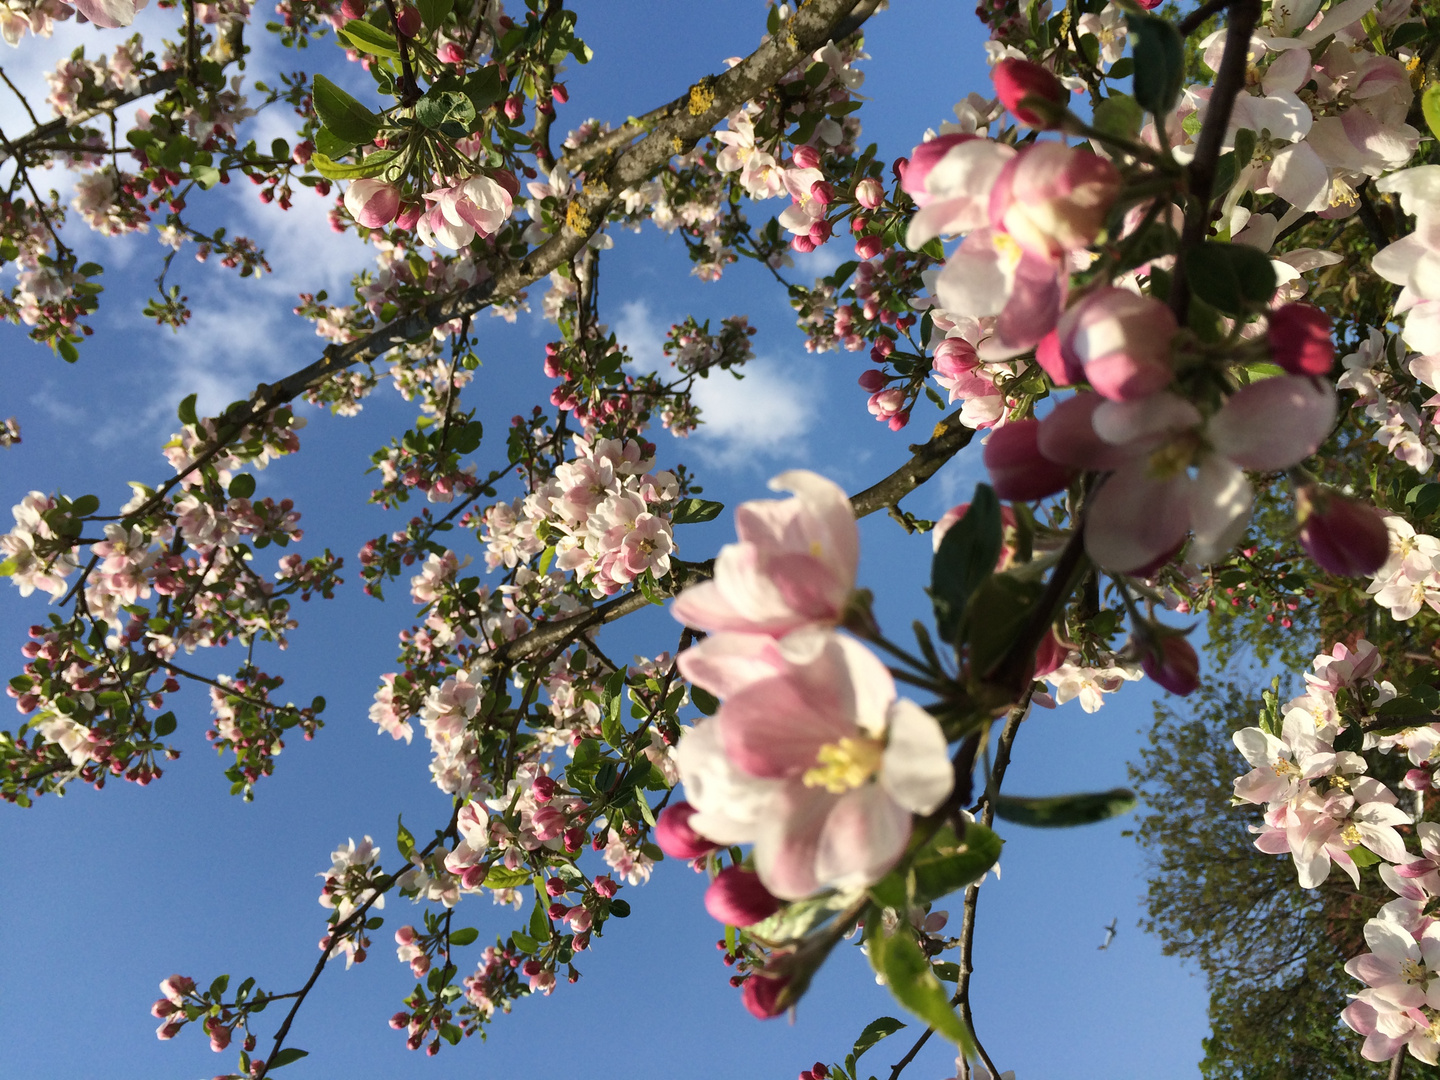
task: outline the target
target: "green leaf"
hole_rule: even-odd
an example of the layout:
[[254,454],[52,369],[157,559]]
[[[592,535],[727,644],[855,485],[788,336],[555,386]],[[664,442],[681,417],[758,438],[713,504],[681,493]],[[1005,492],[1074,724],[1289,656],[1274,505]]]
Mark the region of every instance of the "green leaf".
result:
[[168,711],[155,718],[153,725],[153,731],[156,736],[162,738],[171,734],[176,730],[177,724],[175,715],[172,711]]
[[477,420],[471,420],[456,430],[451,432],[447,441],[447,445],[458,453],[467,454],[474,452],[481,443],[483,435],[483,424]]
[[1135,794],[1127,788],[1117,788],[1109,791],[1045,797],[998,796],[995,803],[995,812],[998,817],[1014,823],[1034,827],[1065,827],[1095,823],[1129,812],[1137,803]]
[[[374,177],[382,173],[385,169],[398,155],[399,151],[394,149],[386,149],[367,155],[360,161],[349,163],[339,162],[317,149],[309,161],[321,175],[330,179],[353,179]],[[347,146],[339,152],[344,152],[351,148]]]
[[317,131],[314,141],[317,153],[315,156],[325,156],[327,160],[338,159],[354,147],[356,143],[352,141],[347,141],[328,129],[322,126]]
[[222,974],[213,981],[209,989],[209,997],[213,1000],[218,1000],[225,992],[228,987],[229,979],[229,974]]
[[623,899],[615,898],[609,901],[610,907],[610,913],[617,918],[627,918],[631,913],[631,907],[628,902]]
[[441,27],[450,13],[454,5],[454,0],[417,0],[416,5],[421,15],[425,27],[433,31]]
[[948,643],[953,643],[970,598],[979,584],[992,574],[1002,548],[1003,530],[998,500],[989,486],[982,484],[977,486],[968,510],[947,532],[932,563],[931,595],[939,636]]
[[439,1034],[443,1038],[451,1045],[458,1045],[462,1037],[462,1030],[457,1026],[450,1023],[444,1023],[439,1030]]
[[71,506],[71,514],[83,517],[94,513],[100,507],[99,498],[91,494],[86,494],[72,501]]
[[533,875],[528,870],[516,869],[512,870],[500,865],[495,865],[489,870],[484,881],[485,886],[492,889],[514,888],[529,881]]
[[722,503],[696,498],[690,498],[681,501],[670,516],[673,525],[707,522],[715,519],[725,507]]
[[1428,127],[1436,138],[1440,138],[1440,83],[1432,83],[1424,92],[1422,96],[1422,111]]
[[1135,38],[1133,87],[1135,99],[1147,112],[1163,117],[1174,107],[1180,96],[1184,77],[1184,43],[1178,31],[1169,21],[1154,16],[1134,14],[1127,17],[1129,28]]
[[717,698],[709,692],[698,686],[692,686],[690,691],[692,700],[698,710],[703,714],[707,716],[713,715],[720,705]]
[[949,826],[943,826],[917,856],[912,865],[915,902],[922,903],[937,899],[980,880],[999,859],[1004,842],[995,832],[978,822],[966,824],[964,840],[960,840]]
[[256,482],[253,475],[246,473],[240,473],[233,477],[228,489],[228,494],[233,498],[248,498],[253,495],[256,487]]
[[382,123],[379,117],[344,90],[323,75],[317,73],[313,79],[312,93],[315,110],[324,127],[352,146],[371,142],[381,129]]
[[1357,867],[1362,868],[1378,864],[1382,861],[1380,857],[1364,847],[1356,846],[1347,852]]
[[474,123],[476,112],[475,106],[464,93],[457,91],[436,91],[433,87],[430,92],[417,103],[415,109],[416,120],[427,129],[436,130],[447,124],[455,124],[468,134]]
[[1186,252],[1189,282],[1193,294],[1223,314],[1240,317],[1251,310],[1268,304],[1276,288],[1276,276],[1267,254],[1249,245],[1212,241],[1189,247]]
[[1144,111],[1134,98],[1122,93],[1113,93],[1094,107],[1092,124],[1097,129],[1116,138],[1131,140],[1137,137],[1143,122]]
[[220,182],[221,174],[218,168],[206,165],[192,164],[189,169],[189,176],[204,190],[209,190]]
[[525,953],[529,954],[533,954],[538,946],[535,940],[519,931],[512,931],[510,937],[516,948]]
[[468,927],[453,931],[449,935],[450,944],[457,947],[470,945],[478,939],[479,935],[478,929],[471,927]]
[[885,934],[883,918],[869,918],[867,922],[866,938],[872,967],[884,977],[892,993],[899,1002],[937,1032],[955,1043],[967,1054],[973,1053],[974,1043],[970,1033],[951,1005],[949,993],[934,974],[908,923],[902,919],[891,934]]
[[1001,659],[1025,626],[1031,611],[1043,592],[1043,584],[1033,576],[1013,570],[986,578],[972,596],[966,616],[964,638],[970,648],[970,666],[972,677],[981,677]]
[[864,1028],[855,1043],[852,1051],[853,1057],[857,1060],[880,1041],[907,1026],[903,1022],[891,1017],[882,1017],[873,1021]]
[[352,19],[340,30],[335,33],[359,51],[381,56],[396,57],[400,55],[398,44],[393,35],[361,19]]
[[547,941],[551,932],[551,924],[547,914],[547,906],[538,899],[532,909],[528,929],[529,935],[538,942]]
[[293,1063],[308,1056],[308,1052],[297,1048],[284,1048],[277,1053],[271,1061],[268,1069],[272,1070]]
[[1406,500],[1407,505],[1413,506],[1413,518],[1417,520],[1429,519],[1440,506],[1440,483],[1428,482],[1416,486],[1407,493]]
[[397,817],[397,849],[403,858],[408,861],[415,850],[415,843],[413,835],[403,824],[403,814]]

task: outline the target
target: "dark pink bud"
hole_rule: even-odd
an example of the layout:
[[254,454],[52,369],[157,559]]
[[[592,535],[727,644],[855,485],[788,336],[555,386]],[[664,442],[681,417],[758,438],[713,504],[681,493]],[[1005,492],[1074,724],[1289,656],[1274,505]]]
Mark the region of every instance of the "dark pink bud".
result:
[[563,104],[567,103],[569,99],[568,90],[564,84],[558,82],[553,84],[551,92],[553,100],[559,104]]
[[755,872],[736,866],[731,866],[722,871],[711,884],[705,895],[705,909],[720,922],[739,927],[750,926],[762,921],[779,910],[780,901],[767,891]]
[[876,369],[869,369],[862,373],[858,380],[859,386],[868,393],[875,393],[884,389],[887,384],[888,379],[884,372]]
[[400,11],[396,17],[396,29],[399,34],[407,38],[413,38],[419,34],[422,28],[422,18],[418,9],[412,5],[407,4]]
[[584,844],[586,834],[584,829],[579,827],[575,827],[566,830],[563,835],[563,842],[567,851],[574,852],[579,851]]
[[1146,675],[1168,691],[1184,697],[1198,688],[1199,660],[1195,650],[1182,635],[1168,632],[1160,635],[1145,652],[1142,658],[1142,667]]
[[1340,495],[1312,483],[1301,488],[1295,496],[1300,542],[1315,563],[1329,573],[1341,576],[1356,577],[1373,575],[1388,560],[1390,547],[1389,536],[1382,514],[1375,506]]
[[886,249],[881,236],[864,236],[857,240],[855,246],[855,251],[858,257],[867,260],[879,255]]
[[593,886],[598,895],[606,899],[613,898],[617,892],[619,887],[617,883],[607,876],[601,876],[594,879]]
[[297,164],[302,166],[308,163],[313,155],[314,149],[313,143],[307,140],[301,142],[294,147],[292,151],[292,160]]
[[672,858],[691,859],[703,856],[716,849],[718,845],[697,833],[688,822],[697,810],[687,802],[679,802],[666,807],[657,820],[654,833],[655,841],[664,853]]
[[997,496],[1006,501],[1034,501],[1059,492],[1067,486],[1072,475],[1071,470],[1046,458],[1038,448],[1039,420],[1027,419],[1009,423],[992,431],[985,446],[983,458]]
[[347,20],[359,18],[363,17],[368,9],[368,5],[365,0],[342,0],[340,9],[342,13]]
[[821,204],[826,205],[834,201],[836,193],[833,185],[827,181],[821,180],[812,184],[810,191],[811,197]]
[[532,788],[535,800],[540,803],[544,803],[553,798],[558,787],[554,780],[546,776],[539,776],[532,783]]
[[[1064,88],[1053,73],[1031,61],[1015,58],[1006,58],[996,64],[991,73],[998,97],[1007,110],[1022,124],[1042,130],[1053,130],[1057,125],[1057,114],[1066,107],[1068,96]],[[1039,99],[1042,108],[1037,113],[1032,100],[1030,108],[1021,103],[1028,99]],[[1054,109],[1043,108],[1045,103],[1059,107]]]
[[389,1019],[389,1025],[392,1029],[399,1030],[404,1029],[409,1026],[410,1018],[408,1013],[402,1012],[398,1012]]
[[1334,359],[1331,318],[1322,311],[1310,305],[1291,302],[1270,313],[1268,335],[1272,358],[1277,364],[1292,375],[1324,376],[1330,372]]
[[935,348],[932,367],[936,374],[949,378],[956,378],[973,370],[979,365],[979,359],[974,346],[963,338],[954,337],[942,340]]
[[520,188],[518,180],[510,170],[497,168],[488,171],[488,175],[505,190],[513,199],[518,197]]
[[524,105],[524,99],[519,95],[511,95],[506,100],[504,104],[504,111],[506,118],[513,123],[517,122],[523,117]]
[[437,57],[441,62],[454,65],[464,64],[465,58],[465,53],[459,45],[453,42],[444,42],[437,51]]
[[169,1023],[161,1026],[157,1031],[157,1038],[164,1040],[173,1039],[181,1030],[183,1025],[180,1023]]
[[833,227],[828,220],[821,219],[812,224],[809,234],[810,239],[817,247],[827,241],[832,234]]
[[797,235],[792,238],[790,247],[796,251],[803,254],[813,252],[817,246],[814,240],[808,235]]
[[556,877],[552,877],[546,880],[546,894],[552,898],[562,896],[568,891],[568,887],[562,879]]
[[820,161],[820,154],[813,146],[801,145],[794,148],[792,157],[795,167],[801,169],[818,168]]
[[758,973],[745,980],[742,991],[742,1001],[748,1011],[758,1019],[768,1019],[777,1016],[783,1010],[779,1000],[781,995],[788,985],[790,979],[769,977]]
[[413,926],[407,925],[399,928],[395,931],[394,938],[397,944],[403,946],[410,945],[416,939],[416,932]]
[[178,1007],[167,999],[163,998],[154,1002],[151,1009],[152,1016],[162,1019],[176,1012]]
[[395,221],[395,225],[404,230],[413,230],[426,209],[423,203],[402,204],[401,209]]

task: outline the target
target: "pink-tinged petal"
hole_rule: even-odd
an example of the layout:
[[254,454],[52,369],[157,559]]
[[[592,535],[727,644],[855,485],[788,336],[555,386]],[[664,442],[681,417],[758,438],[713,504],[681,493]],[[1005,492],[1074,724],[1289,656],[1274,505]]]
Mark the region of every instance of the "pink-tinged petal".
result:
[[1262,852],[1273,855],[1282,855],[1291,853],[1288,837],[1284,830],[1275,829],[1262,831],[1254,842],[1254,846]]
[[1360,1034],[1368,1036],[1376,1031],[1376,1009],[1365,1001],[1353,1001],[1342,1010],[1341,1017],[1342,1021],[1353,1030]]
[[945,310],[977,317],[1000,314],[1009,298],[1014,280],[1014,268],[1006,265],[994,243],[995,231],[987,228],[973,231],[950,256],[935,282],[936,295]]
[[1274,736],[1257,727],[1248,727],[1234,733],[1232,740],[1239,751],[1249,764],[1258,769],[1273,765],[1286,755],[1284,744]]
[[774,895],[787,900],[801,899],[817,891],[824,882],[817,875],[817,854],[827,819],[839,798],[821,789],[805,787],[798,779],[785,784],[778,792],[770,813],[760,827],[753,848],[756,869],[767,889]]
[[722,845],[749,843],[756,839],[762,822],[769,820],[774,798],[781,785],[775,781],[758,779],[741,773],[726,756],[718,724],[712,719],[701,723],[683,734],[676,748],[676,764],[689,801],[697,810],[689,820],[690,828]]
[[137,9],[144,6],[144,0],[138,4],[131,0],[69,0],[78,11],[96,25],[105,28],[118,28],[132,25]]
[[821,746],[855,735],[857,730],[841,693],[849,688],[816,686],[791,674],[754,683],[732,696],[715,715],[713,722],[719,724],[725,751],[732,762],[742,771],[756,777],[778,779],[794,777],[815,766]]
[[845,492],[838,484],[816,473],[804,470],[790,470],[773,478],[769,483],[771,490],[788,491],[795,495],[805,512],[801,520],[806,542],[821,544],[823,551],[812,553],[853,576],[858,565],[859,553],[858,530],[853,509]]
[[1321,845],[1314,850],[1304,853],[1293,851],[1292,855],[1296,866],[1298,882],[1302,889],[1315,889],[1328,878],[1331,866],[1331,857]]
[[1110,471],[1122,465],[1133,456],[1131,452],[1103,440],[1096,434],[1093,423],[1094,411],[1105,402],[1098,394],[1082,393],[1058,403],[1040,423],[1037,445],[1041,453],[1052,461],[1071,468],[1098,471]]
[[851,638],[833,635],[829,639],[825,652],[817,663],[806,669],[817,688],[844,685],[849,709],[847,716],[861,729],[874,737],[884,734],[889,709],[896,700],[897,694],[893,678],[883,662],[866,646]]
[[1327,383],[1299,376],[1280,376],[1252,384],[1233,394],[1207,425],[1206,434],[1216,450],[1244,468],[1259,471],[1275,471],[1293,466],[1312,454],[1330,433],[1337,413],[1334,388]]
[[[1283,148],[1275,154],[1268,173],[1268,183],[1274,193],[1300,211],[1325,209],[1329,182],[1328,170],[1314,149],[1305,143],[1297,143]],[[1308,108],[1304,111],[1309,116]]]
[[835,623],[840,620],[853,576],[843,578],[835,568],[809,554],[788,553],[774,556],[767,561],[766,570],[773,585],[789,609],[806,621]]
[[1411,935],[1394,924],[1378,919],[1370,919],[1365,925],[1363,932],[1367,944],[1375,956],[1388,964],[1392,972],[1397,969],[1400,962],[1407,959],[1418,960],[1420,955],[1419,949]]
[[1366,953],[1348,960],[1343,969],[1354,978],[1372,987],[1393,979],[1396,969],[1394,964],[1388,963],[1371,953]]
[[1265,805],[1282,797],[1289,789],[1290,785],[1283,779],[1275,774],[1272,769],[1257,768],[1233,781],[1234,796],[1243,801],[1258,805]]
[[1156,445],[1170,435],[1192,429],[1200,424],[1202,418],[1195,406],[1174,394],[1162,392],[1147,398],[1129,401],[1107,401],[1095,407],[1092,420],[1095,432],[1103,441],[1119,446],[1134,444],[1144,447]]
[[1189,557],[1193,562],[1203,565],[1217,560],[1230,550],[1243,534],[1248,521],[1253,497],[1253,490],[1243,471],[1227,459],[1212,455],[1201,463],[1191,489],[1190,504],[1190,520],[1194,538]]
[[1189,529],[1190,480],[1184,474],[1166,479],[1155,478],[1148,473],[1147,464],[1144,460],[1130,463],[1113,472],[1092,496],[1085,523],[1085,545],[1087,553],[1100,566],[1116,572],[1127,572],[1145,567],[1178,546]]
[[1010,354],[1017,354],[1033,347],[1057,326],[1065,299],[1067,275],[1057,273],[1052,265],[1027,253],[1016,266],[1010,297],[998,315],[995,326],[995,338]]
[[815,874],[826,885],[844,889],[864,886],[879,880],[897,863],[909,840],[912,824],[911,814],[894,802],[880,785],[868,784],[839,796],[825,823],[816,854]]
[[713,635],[685,650],[676,660],[683,678],[722,698],[727,698],[749,684],[779,674],[787,665],[775,638],[763,635],[728,632],[721,632]]
[[881,785],[896,803],[915,814],[930,814],[940,807],[953,791],[954,775],[945,738],[937,721],[926,711],[907,699],[898,699],[888,710],[889,732],[879,778]]

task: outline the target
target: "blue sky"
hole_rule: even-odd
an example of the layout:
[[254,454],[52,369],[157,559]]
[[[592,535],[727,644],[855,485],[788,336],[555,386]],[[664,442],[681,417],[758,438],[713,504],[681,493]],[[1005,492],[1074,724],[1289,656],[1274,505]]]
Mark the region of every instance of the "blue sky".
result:
[[[293,700],[328,697],[327,725],[314,742],[290,744],[250,805],[233,798],[205,741],[207,700],[192,690],[176,699],[184,756],[148,789],[123,784],[0,811],[0,1074],[31,1079],[193,1077],[234,1069],[234,1054],[214,1055],[195,1031],[162,1045],[147,1011],[165,975],[256,977],[268,991],[295,989],[310,970],[324,926],[317,877],[334,845],[370,833],[392,859],[397,813],[418,836],[448,818],[447,800],[429,784],[425,748],[379,737],[366,714],[379,674],[392,669],[396,633],[412,621],[403,588],[385,605],[359,595],[354,552],[397,520],[366,504],[368,455],[410,420],[410,406],[381,389],[352,420],[309,411],[302,453],[263,472],[259,493],[295,499],[307,532],[302,551],[328,547],[348,557],[347,584],[335,600],[307,605],[288,653],[263,655],[261,667],[284,673]],[[855,948],[839,949],[790,1023],[749,1019],[713,946],[720,928],[700,908],[704,881],[680,864],[664,863],[648,886],[625,890],[635,916],[612,927],[580,965],[585,977],[496,1021],[487,1045],[472,1040],[431,1060],[410,1052],[384,1022],[413,983],[388,946],[389,931],[420,913],[395,897],[366,964],[328,971],[298,1020],[291,1042],[313,1054],[286,1075],[443,1078],[531,1069],[631,1077],[791,1076],[814,1061],[841,1059],[865,1022],[896,1009]],[[3,454],[0,506],[34,489],[123,500],[125,481],[164,478],[159,447],[174,428],[174,404],[193,389],[211,409],[313,359],[321,343],[289,311],[297,291],[341,286],[366,258],[353,240],[329,233],[320,206],[301,204],[287,216],[260,206],[248,184],[231,186],[222,214],[244,221],[269,252],[277,274],[255,283],[179,257],[175,271],[198,316],[179,336],[148,324],[137,311],[160,260],[153,234],[116,245],[85,237],[84,254],[107,264],[105,307],[79,364],[68,366],[6,327],[0,357],[0,415],[19,415],[26,441]],[[1205,1028],[1203,985],[1137,930],[1145,867],[1122,821],[1057,834],[1004,825],[1003,877],[982,889],[973,1000],[980,1034],[998,1064],[1024,1080],[1062,1074],[1071,1080],[1195,1075]],[[670,321],[747,313],[759,330],[755,374],[709,401],[712,428],[683,443],[658,435],[660,464],[688,463],[727,506],[765,494],[764,479],[788,467],[813,467],[855,492],[891,470],[939,416],[919,409],[912,429],[895,436],[870,418],[856,383],[864,354],[806,354],[783,293],[750,264],[709,285],[692,278],[683,250],[652,230],[622,233],[603,258],[602,316],[642,353]],[[556,127],[563,131],[591,115],[617,122],[657,104],[756,44],[765,16],[760,0],[704,4],[607,0],[575,5],[596,60],[565,75],[572,96]],[[904,153],[985,78],[980,27],[964,4],[907,0],[873,19],[867,38],[865,133],[888,159]],[[1027,720],[1006,786],[1033,795],[1120,785],[1150,720],[1150,688],[1131,684],[1094,716],[1072,705]],[[539,348],[552,334],[537,316],[481,321],[483,363],[471,396],[492,433],[547,392]],[[925,609],[930,543],[874,518],[863,523],[862,584],[877,591],[879,616],[895,637]],[[931,518],[967,497],[980,472],[974,449],[906,505]],[[674,624],[659,610],[628,621],[602,641],[613,656],[673,647]],[[0,588],[0,650],[17,670],[26,627],[43,617],[43,605]],[[97,34],[67,26],[50,45],[18,51],[6,72],[37,87],[44,63]],[[510,929],[509,912],[472,897],[456,913],[486,941]],[[684,557],[703,558],[732,535],[729,516],[679,534]],[[953,1076],[953,1059],[937,1041],[905,1073],[914,1080]],[[865,1059],[882,1076],[907,1045],[907,1030]],[[808,261],[811,273],[850,256],[837,239]],[[283,58],[263,47],[256,65],[315,63],[315,54]],[[262,142],[284,130],[280,114],[255,122]],[[224,671],[235,657],[198,656],[195,666]],[[1111,950],[1096,950],[1112,917],[1121,930]],[[23,129],[8,102],[0,115],[7,133]]]

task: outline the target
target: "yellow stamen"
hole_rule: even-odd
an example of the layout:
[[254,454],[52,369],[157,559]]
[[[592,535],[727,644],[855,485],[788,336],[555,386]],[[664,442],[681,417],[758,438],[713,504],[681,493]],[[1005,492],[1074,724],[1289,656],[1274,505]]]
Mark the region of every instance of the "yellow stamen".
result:
[[857,738],[846,737],[821,747],[817,754],[818,765],[803,773],[802,780],[807,787],[822,787],[832,794],[840,794],[860,786],[879,770],[883,754],[883,744],[878,740],[861,736]]
[[992,238],[993,245],[1000,258],[1001,269],[1007,274],[1013,272],[1023,256],[1023,252],[1020,246],[1012,237],[1005,233],[995,233]]

